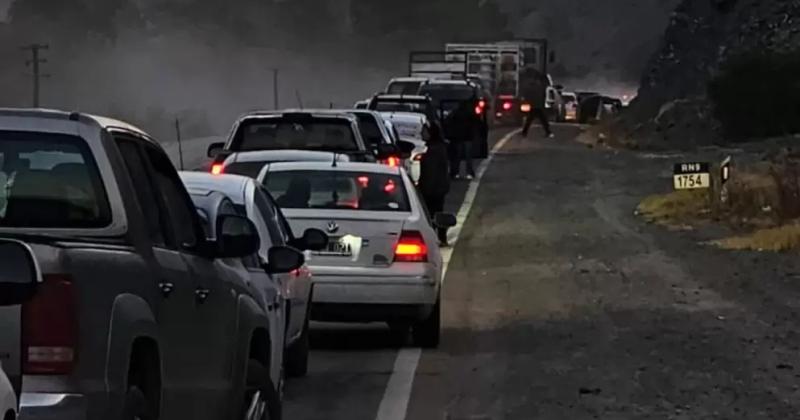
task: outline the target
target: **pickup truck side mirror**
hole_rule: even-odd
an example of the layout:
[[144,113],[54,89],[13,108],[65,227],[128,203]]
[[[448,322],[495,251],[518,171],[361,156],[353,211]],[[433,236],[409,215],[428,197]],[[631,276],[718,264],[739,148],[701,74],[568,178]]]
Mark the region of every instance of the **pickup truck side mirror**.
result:
[[269,249],[268,254],[268,258],[269,262],[263,267],[269,274],[276,274],[287,273],[300,268],[305,262],[305,258],[304,254],[290,247],[282,246],[276,246]]
[[207,156],[210,158],[215,158],[223,152],[225,145],[225,143],[221,142],[216,142],[209,145],[207,151]]
[[398,140],[396,144],[401,153],[401,157],[406,159],[411,156],[411,154],[417,146],[413,143],[408,141],[402,140]]
[[385,160],[392,156],[397,156],[399,151],[397,146],[391,144],[383,143],[379,143],[376,149],[377,153],[376,154],[376,158],[380,160]]
[[22,242],[11,240],[0,240],[0,276],[0,306],[11,306],[21,304],[32,298],[36,291],[38,285],[41,281],[41,274],[33,252],[28,246]]
[[234,215],[223,215],[218,218],[216,235],[217,241],[217,250],[216,257],[221,258],[241,258],[253,254],[258,251],[260,244],[260,240],[255,226],[250,220],[245,217]]
[[304,232],[303,237],[294,239],[290,245],[302,251],[308,250],[309,251],[319,251],[323,250],[327,247],[329,240],[328,235],[319,229],[309,228]]
[[434,215],[434,223],[436,227],[441,228],[450,228],[456,225],[457,221],[456,217],[452,214],[448,213],[438,213]]

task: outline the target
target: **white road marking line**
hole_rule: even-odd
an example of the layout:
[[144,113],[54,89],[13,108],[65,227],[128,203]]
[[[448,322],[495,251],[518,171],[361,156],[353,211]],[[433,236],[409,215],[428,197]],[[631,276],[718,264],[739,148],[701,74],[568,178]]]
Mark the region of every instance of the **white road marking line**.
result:
[[406,348],[399,351],[394,365],[393,372],[388,383],[376,417],[377,420],[405,420],[409,400],[411,395],[414,377],[421,353],[421,349],[417,348]]
[[[376,420],[405,420],[416,370],[421,354],[421,348],[406,348],[399,351],[390,377],[378,410]],[[457,215],[457,225],[448,232],[448,240],[452,247],[442,251],[443,261],[443,283],[451,259],[453,250],[461,233],[462,228],[468,217],[474,202],[480,182],[494,156],[520,130],[516,130],[508,134],[495,144],[487,158],[481,163],[476,172],[476,176],[471,182],[466,193],[463,203]]]
[[460,237],[461,231],[469,215],[479,188],[480,183],[494,156],[512,137],[521,131],[515,130],[507,135],[497,142],[490,152],[488,157],[481,163],[476,172],[476,176],[471,182],[465,195],[464,200],[456,216],[457,220],[457,225],[448,231],[448,241],[451,247],[442,250],[443,264],[443,283],[446,278],[447,269],[458,239]]

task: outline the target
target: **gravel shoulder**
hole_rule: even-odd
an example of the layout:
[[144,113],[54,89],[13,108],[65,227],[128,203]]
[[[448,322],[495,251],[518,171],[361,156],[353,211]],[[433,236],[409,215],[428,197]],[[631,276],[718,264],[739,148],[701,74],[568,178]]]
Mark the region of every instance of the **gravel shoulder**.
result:
[[560,127],[557,140],[512,140],[496,157],[484,179],[450,266],[444,293],[444,337],[440,350],[425,352],[418,368],[407,419],[646,419],[758,419],[795,418],[800,408],[797,382],[800,377],[800,336],[794,331],[800,306],[800,271],[793,255],[722,251],[701,244],[704,232],[673,232],[645,223],[634,215],[634,208],[644,196],[665,190],[664,176],[673,162],[654,156],[624,151],[590,149],[571,141],[578,129]]

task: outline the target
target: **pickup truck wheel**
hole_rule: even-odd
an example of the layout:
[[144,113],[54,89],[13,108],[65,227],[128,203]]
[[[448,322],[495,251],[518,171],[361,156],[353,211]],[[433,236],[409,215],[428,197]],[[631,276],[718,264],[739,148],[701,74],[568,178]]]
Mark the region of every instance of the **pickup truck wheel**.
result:
[[125,396],[122,420],[157,420],[149,414],[151,412],[148,401],[143,391],[137,386],[134,385],[129,387]]
[[287,350],[285,356],[285,361],[286,375],[290,377],[301,377],[306,375],[308,370],[308,364],[310,345],[309,321],[307,316],[300,337]]
[[441,321],[441,298],[438,297],[432,313],[425,319],[414,324],[412,331],[413,342],[417,346],[424,348],[434,348],[438,347],[440,339]]
[[273,385],[269,376],[269,372],[259,361],[252,359],[248,361],[246,377],[246,384],[243,402],[242,420],[281,420],[282,416],[282,406],[278,391]]

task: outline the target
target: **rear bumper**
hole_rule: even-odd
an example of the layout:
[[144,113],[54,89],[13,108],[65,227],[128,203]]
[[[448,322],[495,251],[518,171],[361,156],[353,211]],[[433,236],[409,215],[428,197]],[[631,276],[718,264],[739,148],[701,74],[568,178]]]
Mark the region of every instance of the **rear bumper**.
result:
[[19,420],[83,420],[87,419],[87,400],[84,395],[76,394],[46,393],[31,393],[23,392],[20,398]]
[[430,268],[407,271],[401,275],[402,270],[355,270],[349,272],[336,269],[312,268],[314,274],[314,288],[312,308],[312,319],[321,320],[336,318],[351,318],[356,321],[388,320],[393,317],[404,318],[416,318],[433,307],[439,295],[440,279]]
[[331,322],[390,322],[394,321],[405,322],[411,322],[423,320],[429,317],[434,308],[434,305],[412,305],[390,304],[356,304],[334,303],[317,303],[312,306],[312,319],[316,321]]

